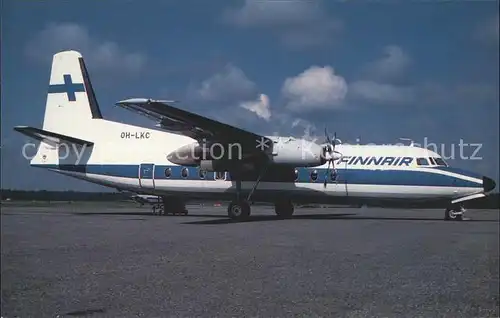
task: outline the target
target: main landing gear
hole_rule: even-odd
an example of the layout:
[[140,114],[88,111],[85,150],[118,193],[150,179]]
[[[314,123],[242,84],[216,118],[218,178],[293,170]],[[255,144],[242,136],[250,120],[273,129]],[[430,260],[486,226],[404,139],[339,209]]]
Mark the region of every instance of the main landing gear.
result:
[[[262,177],[265,173],[266,167],[261,172],[254,186],[246,199],[241,198],[241,181],[236,177],[236,199],[231,202],[228,207],[228,217],[233,220],[240,221],[247,220],[251,213],[251,208],[249,202]],[[292,216],[294,211],[294,206],[292,202],[288,200],[282,200],[275,203],[275,211],[279,218],[288,218]]]
[[263,168],[257,179],[255,184],[251,191],[246,199],[241,198],[241,180],[238,174],[235,179],[236,185],[236,199],[231,202],[228,207],[228,217],[233,220],[240,221],[246,220],[250,216],[251,210],[249,202],[251,197],[259,183],[262,177],[265,173],[266,168]]
[[[228,215],[231,219],[235,220],[240,221],[246,220],[250,215],[251,209],[248,200],[241,200],[239,201],[235,200],[230,203],[228,210]],[[275,213],[279,218],[284,219],[292,217],[294,210],[294,206],[292,202],[288,200],[283,200],[275,203]]]
[[154,204],[152,208],[152,214],[157,215],[187,215],[188,211],[185,206],[185,203],[181,199],[172,197],[167,197],[163,196],[160,203]]
[[275,211],[278,217],[281,218],[291,218],[294,212],[294,206],[292,202],[288,200],[282,200],[284,201],[276,202],[275,205]]
[[465,212],[466,212],[465,208],[461,205],[452,205],[445,209],[445,215],[444,220],[450,221],[451,220],[461,221],[465,219],[464,216]]
[[241,221],[246,219],[249,217],[251,210],[248,200],[240,199],[236,199],[231,202],[228,207],[228,217],[234,220]]

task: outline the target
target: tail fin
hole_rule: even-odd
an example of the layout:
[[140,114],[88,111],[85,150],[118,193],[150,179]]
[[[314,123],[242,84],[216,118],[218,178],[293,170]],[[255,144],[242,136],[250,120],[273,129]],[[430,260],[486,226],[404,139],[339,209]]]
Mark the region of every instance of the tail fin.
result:
[[[63,51],[54,55],[52,65],[44,118],[43,129],[21,126],[15,127],[16,131],[37,139],[40,143],[35,156],[31,158],[31,165],[53,166],[82,164],[86,162],[92,150],[93,143],[77,137],[88,135],[84,133],[91,128],[91,122],[96,119],[103,119],[92,87],[86,67],[81,54],[75,51]],[[27,143],[23,148],[23,152],[27,146],[35,146]]]
[[78,52],[74,51],[65,51],[54,54],[53,58],[44,119],[43,126],[44,130],[70,135],[83,129],[87,125],[89,120],[96,119],[102,119],[102,115],[99,108],[82,55]]

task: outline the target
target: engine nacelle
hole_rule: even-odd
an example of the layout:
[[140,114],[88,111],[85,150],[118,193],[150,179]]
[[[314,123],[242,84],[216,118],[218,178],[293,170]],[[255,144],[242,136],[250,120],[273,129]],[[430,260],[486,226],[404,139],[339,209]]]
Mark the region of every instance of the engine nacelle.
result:
[[323,147],[313,142],[301,139],[288,138],[290,139],[280,140],[273,144],[271,160],[276,164],[284,164],[296,167],[305,167],[316,166],[324,164],[327,161],[322,157]]
[[[272,164],[283,165],[287,165],[295,167],[309,167],[322,165],[326,162],[323,146],[317,144],[313,142],[302,139],[286,138],[281,137],[277,139],[274,137],[267,137],[273,141],[269,149],[264,150],[268,155]],[[167,156],[168,160],[176,164],[184,166],[199,166],[203,170],[213,172],[217,172],[228,171],[232,168],[236,168],[241,169],[241,162],[229,160],[225,158],[217,159],[211,159],[212,154],[207,153],[198,143],[194,143],[178,148]],[[251,170],[256,169],[251,162],[246,162],[242,170]],[[220,157],[219,154],[213,154],[213,157]]]

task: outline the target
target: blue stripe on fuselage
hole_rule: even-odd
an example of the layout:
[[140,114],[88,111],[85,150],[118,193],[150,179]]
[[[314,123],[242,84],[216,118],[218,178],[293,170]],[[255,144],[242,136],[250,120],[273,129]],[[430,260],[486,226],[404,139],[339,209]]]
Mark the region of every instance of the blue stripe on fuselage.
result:
[[[336,183],[379,185],[435,186],[470,187],[481,187],[483,184],[452,177],[442,174],[425,171],[383,170],[353,169],[338,169]],[[96,164],[84,165],[47,165],[43,164],[34,166],[45,168],[108,176],[128,178],[138,178],[139,174],[139,165],[118,165],[108,164],[100,165]],[[191,167],[187,168],[189,172],[186,178],[181,177],[182,166],[156,165],[154,172],[154,180],[200,180],[199,169],[195,167]],[[298,168],[299,178],[294,182],[303,183],[323,182],[325,177],[326,169],[302,168]],[[204,179],[208,181],[214,181],[214,172],[207,172]],[[460,175],[469,176],[473,176],[482,179],[475,174],[461,170]],[[318,174],[316,181],[311,181],[311,172],[316,170]],[[440,170],[458,173],[458,169],[438,169],[436,170]],[[170,169],[170,177],[166,177],[165,173],[166,169]],[[335,182],[330,179],[328,175],[328,182]],[[229,173],[227,180],[230,180]]]
[[457,174],[464,176],[480,179],[484,178],[483,177],[482,175],[459,168],[449,167],[439,166],[441,167],[433,167],[433,169],[449,172]]

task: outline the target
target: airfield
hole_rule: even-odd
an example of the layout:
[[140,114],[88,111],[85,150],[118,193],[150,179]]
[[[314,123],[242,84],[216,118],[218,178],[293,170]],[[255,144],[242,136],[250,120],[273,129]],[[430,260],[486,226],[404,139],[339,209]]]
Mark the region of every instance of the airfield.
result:
[[240,316],[278,317],[293,316],[400,316],[499,317],[499,210],[469,210],[466,216],[472,220],[445,222],[442,210],[410,210],[371,208],[298,208],[293,219],[277,220],[271,207],[254,207],[250,221],[238,223],[227,219],[226,206],[190,205],[188,216],[153,216],[148,206],[140,207],[133,203],[8,203],[1,206],[2,236],[2,317],[172,317],[217,317]]

